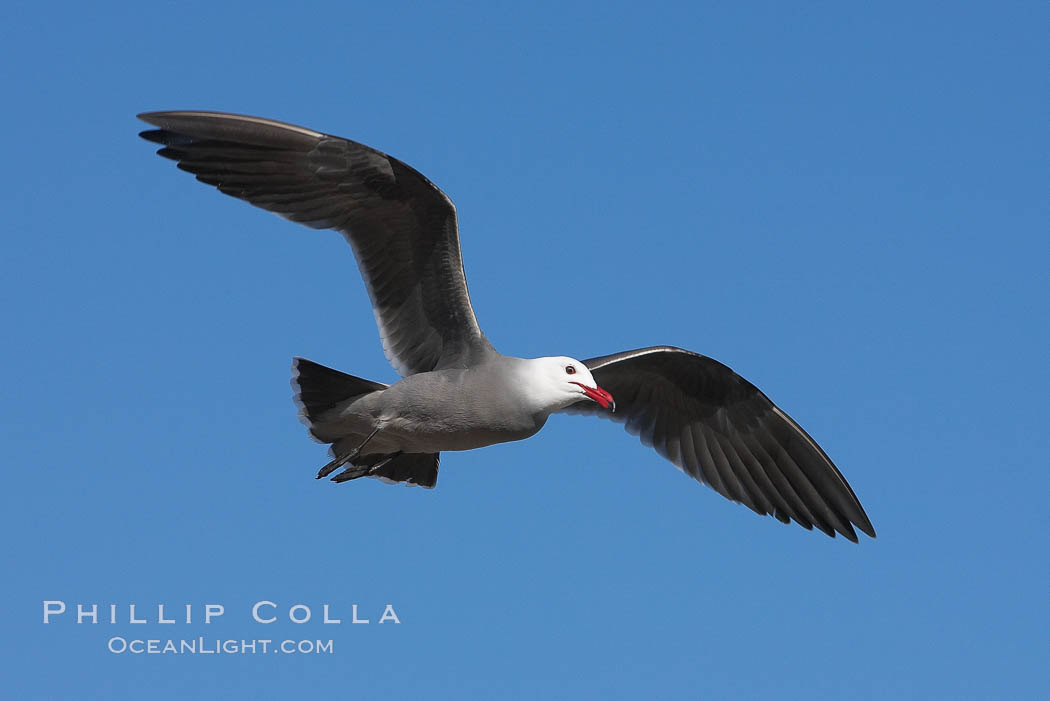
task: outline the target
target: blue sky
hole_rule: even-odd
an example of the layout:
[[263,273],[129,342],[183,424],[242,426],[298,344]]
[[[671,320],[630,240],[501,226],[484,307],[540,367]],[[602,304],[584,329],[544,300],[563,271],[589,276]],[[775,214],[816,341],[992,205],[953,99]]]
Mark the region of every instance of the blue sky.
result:
[[[5,248],[0,263],[7,397],[0,407],[7,482],[2,499],[5,606],[0,666],[11,698],[442,698],[1035,698],[1045,693],[1048,609],[1046,403],[1048,386],[1047,9],[1044,3],[573,4],[463,3],[382,8],[379,3],[303,4],[274,11],[251,3],[10,4],[0,28],[3,91]],[[430,493],[365,480],[338,486],[311,479],[326,457],[297,422],[287,379],[293,354],[379,381],[393,382],[350,251],[337,234],[300,228],[197,185],[137,138],[137,111],[190,108],[236,111],[289,121],[368,143],[415,165],[457,202],[472,302],[487,336],[505,354],[593,356],[657,343],[687,347],[725,362],[763,389],[822,444],[851,482],[880,534],[857,545],[758,517],[682,475],[612,423],[560,415],[530,441],[444,456],[438,488]],[[134,655],[107,652],[110,638],[332,639],[332,655]],[[121,606],[121,623],[42,622],[42,601]],[[197,607],[194,624],[157,624],[156,604]],[[280,623],[254,624],[249,611],[261,599],[279,603]],[[283,618],[294,604],[310,605],[316,620],[297,626]],[[208,627],[199,621],[206,603],[224,604],[227,613]],[[128,624],[127,605],[153,612],[147,625]],[[377,624],[385,603],[393,604],[402,624]],[[326,602],[343,625],[317,623]],[[353,603],[372,624],[348,624]]]

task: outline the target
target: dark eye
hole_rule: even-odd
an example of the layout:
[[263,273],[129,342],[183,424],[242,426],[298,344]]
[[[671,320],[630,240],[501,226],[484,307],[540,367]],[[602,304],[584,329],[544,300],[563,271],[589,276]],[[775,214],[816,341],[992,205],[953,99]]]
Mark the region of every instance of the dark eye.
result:
[[574,366],[573,365],[569,365],[565,367],[565,372],[570,375],[575,374],[576,370]]

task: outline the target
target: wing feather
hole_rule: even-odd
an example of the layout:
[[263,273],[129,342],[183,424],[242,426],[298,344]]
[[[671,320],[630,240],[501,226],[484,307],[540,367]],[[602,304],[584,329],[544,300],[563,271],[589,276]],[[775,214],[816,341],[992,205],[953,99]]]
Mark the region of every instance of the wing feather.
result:
[[402,376],[447,367],[465,367],[493,350],[477,323],[467,289],[460,251],[456,211],[450,199],[422,175],[399,160],[362,144],[276,121],[231,114],[200,112],[153,112],[138,116],[159,129],[142,132],[143,138],[162,145],[157,154],[177,162],[177,166],[227,194],[311,228],[331,228],[340,231],[352,247],[369,294],[387,358]]
[[689,351],[665,346],[634,350],[584,361],[599,385],[616,397],[616,414],[601,410],[592,402],[581,402],[568,407],[567,412],[594,414],[626,423],[625,427],[686,472],[728,498],[764,515],[769,514],[784,522],[793,520],[809,530],[815,527],[833,537],[837,533],[855,542],[857,529],[874,538],[876,532],[854,493],[834,464],[809,435],[753,385],[717,361]]

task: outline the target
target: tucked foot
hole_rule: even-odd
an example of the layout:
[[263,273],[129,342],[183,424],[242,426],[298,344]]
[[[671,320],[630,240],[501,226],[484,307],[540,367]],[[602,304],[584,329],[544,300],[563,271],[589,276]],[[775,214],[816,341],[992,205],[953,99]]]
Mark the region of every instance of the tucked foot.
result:
[[[319,470],[316,479],[320,479],[330,474],[341,466],[354,461],[360,456],[362,450],[368,443],[379,431],[378,425],[357,447],[342,456],[338,456]],[[353,477],[349,477],[346,479],[353,479]]]
[[395,453],[384,456],[376,456],[381,458],[375,464],[369,465],[352,465],[342,472],[332,478],[332,482],[340,483],[375,474],[378,470],[402,453]]
[[345,455],[337,458],[331,461],[321,468],[317,474],[315,479],[321,479],[327,476],[340,467],[356,459],[360,454],[360,449],[354,449]]
[[363,477],[369,474],[370,467],[364,466],[355,466],[351,465],[344,471],[331,478],[331,482],[340,483]]

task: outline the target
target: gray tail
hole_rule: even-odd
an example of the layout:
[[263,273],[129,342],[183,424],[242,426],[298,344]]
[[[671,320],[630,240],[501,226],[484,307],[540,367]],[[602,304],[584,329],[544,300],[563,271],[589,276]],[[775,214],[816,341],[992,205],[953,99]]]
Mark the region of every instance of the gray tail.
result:
[[292,364],[292,378],[291,382],[294,392],[294,400],[299,409],[300,419],[307,427],[314,438],[325,443],[334,442],[338,437],[325,434],[322,426],[325,414],[346,401],[361,395],[385,389],[388,385],[359,378],[327,367],[303,358],[295,357]]
[[[326,415],[341,404],[358,396],[385,389],[387,385],[352,376],[297,356],[292,363],[292,385],[301,420],[315,439],[323,443],[332,443],[332,457],[339,457],[351,452],[364,437],[346,436],[330,422],[326,427]],[[439,460],[439,454],[388,454],[365,454],[348,461],[349,465],[345,471],[332,478],[335,482],[342,482],[365,476],[377,478],[386,482],[398,482],[430,488],[436,485]]]

